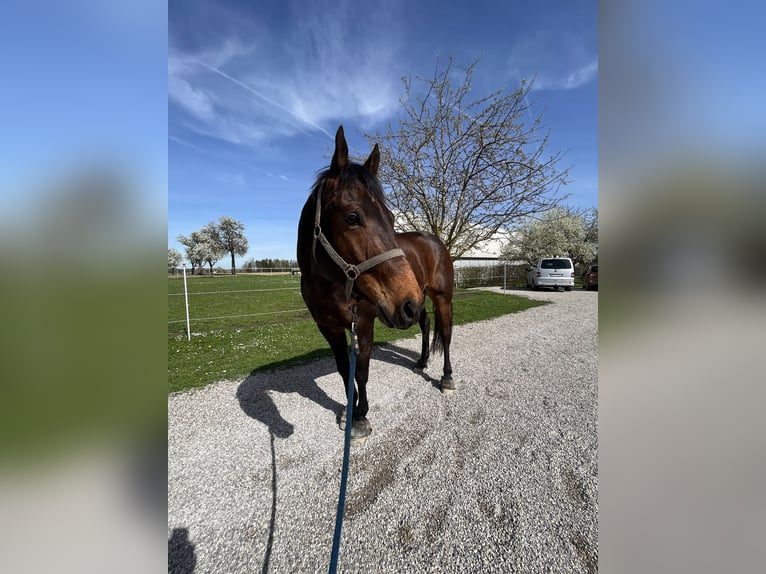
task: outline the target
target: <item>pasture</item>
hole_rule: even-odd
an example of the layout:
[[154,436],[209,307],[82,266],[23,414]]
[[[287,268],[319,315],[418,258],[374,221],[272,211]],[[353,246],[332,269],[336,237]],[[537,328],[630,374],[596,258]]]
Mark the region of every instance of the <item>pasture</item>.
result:
[[[233,276],[187,276],[192,339],[187,341],[183,289],[183,280],[180,276],[168,278],[168,390],[172,392],[202,386],[221,380],[243,379],[254,372],[304,363],[320,357],[330,356],[330,350],[305,307],[300,292],[300,277],[296,275],[257,275],[241,274]],[[458,325],[497,317],[546,303],[512,295],[473,290],[457,289],[454,301],[454,324]],[[418,325],[404,331],[387,328],[377,321],[374,341],[378,344],[420,335]],[[426,307],[431,312],[430,301]]]

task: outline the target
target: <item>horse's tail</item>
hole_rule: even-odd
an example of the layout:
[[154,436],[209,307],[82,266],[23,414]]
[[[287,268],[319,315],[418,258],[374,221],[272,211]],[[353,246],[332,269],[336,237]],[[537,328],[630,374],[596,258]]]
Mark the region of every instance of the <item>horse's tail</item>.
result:
[[[438,313],[434,313],[435,317],[435,322],[434,331],[431,348],[431,354],[439,354],[443,353],[445,346],[445,342],[443,336],[443,327],[440,314]],[[452,315],[452,304],[450,301],[449,310],[450,330],[453,326]]]

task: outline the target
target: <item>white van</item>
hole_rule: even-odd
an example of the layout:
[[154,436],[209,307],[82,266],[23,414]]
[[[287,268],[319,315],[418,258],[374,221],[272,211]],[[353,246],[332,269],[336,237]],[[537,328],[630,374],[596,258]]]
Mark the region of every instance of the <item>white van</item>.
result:
[[536,264],[527,274],[526,284],[528,288],[538,289],[541,287],[550,287],[557,291],[562,286],[566,291],[570,291],[574,285],[574,267],[571,259],[564,257],[556,257],[552,258],[546,258],[538,260]]

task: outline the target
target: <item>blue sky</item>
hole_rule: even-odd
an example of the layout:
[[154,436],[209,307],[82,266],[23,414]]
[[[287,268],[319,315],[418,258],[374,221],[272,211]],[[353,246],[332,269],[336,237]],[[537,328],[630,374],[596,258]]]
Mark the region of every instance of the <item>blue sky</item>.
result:
[[583,208],[597,206],[597,3],[562,1],[535,2],[475,1],[448,5],[434,1],[269,1],[253,2],[171,1],[168,18],[168,246],[183,251],[176,238],[226,214],[245,223],[250,249],[245,258],[294,258],[298,217],[316,172],[328,164],[336,128],[343,123],[352,153],[365,154],[370,150],[361,132],[373,132],[397,121],[403,77],[432,76],[437,57],[444,62],[452,55],[457,65],[468,65],[481,56],[472,87],[477,96],[505,86],[512,91],[523,78],[536,80],[530,100],[534,114],[544,113],[544,124],[551,130],[548,152],[567,152],[561,167],[571,166],[568,204]]

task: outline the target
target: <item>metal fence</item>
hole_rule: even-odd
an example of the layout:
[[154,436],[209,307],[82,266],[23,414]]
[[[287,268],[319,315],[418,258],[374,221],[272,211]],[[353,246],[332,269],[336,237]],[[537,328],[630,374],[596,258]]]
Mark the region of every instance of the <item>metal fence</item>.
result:
[[[512,287],[525,286],[525,274],[528,266],[505,264],[500,263],[496,265],[472,266],[455,266],[455,287],[464,288],[494,286],[505,286]],[[235,268],[236,275],[300,275],[300,269],[292,267],[279,267],[277,268]],[[230,269],[219,267],[214,267],[211,274],[210,267],[202,268],[197,267],[194,271],[193,276],[227,276],[232,274]],[[168,268],[168,277],[181,276],[184,268]],[[187,267],[186,271],[187,275],[192,275],[192,269]]]
[[[224,288],[198,289],[189,290],[187,284],[187,276],[191,278],[190,270],[182,267],[174,272],[169,269],[169,277],[176,277],[179,282],[183,276],[184,286],[183,292],[168,293],[170,299],[183,298],[183,310],[185,318],[179,317],[179,305],[173,304],[175,312],[168,322],[169,326],[185,322],[187,338],[191,338],[192,332],[190,323],[210,323],[220,321],[230,324],[245,318],[254,318],[272,316],[276,319],[283,314],[288,321],[288,316],[307,311],[301,300],[280,309],[266,308],[261,312],[232,313],[233,305],[228,305],[225,298],[235,298],[240,294],[251,293],[255,296],[268,297],[268,292],[279,291],[290,291],[299,292],[299,270],[292,268],[262,268],[253,270],[237,269],[237,276],[283,276],[290,286],[270,288],[228,289],[220,281],[225,281],[226,277],[232,277],[230,269],[215,268],[211,278],[209,268],[200,273],[194,275],[194,279],[208,276],[204,281],[212,281],[211,286],[216,285]],[[526,273],[529,266],[524,264],[499,263],[495,265],[471,266],[455,266],[455,288],[500,287],[507,289],[526,286]],[[221,305],[195,305],[195,300],[199,301],[199,297],[221,298]],[[191,307],[193,316],[190,317],[190,294],[192,298]]]
[[[300,275],[300,270],[296,267],[267,267],[249,268],[235,268],[235,274],[249,274],[272,275],[283,274]],[[195,267],[193,275],[195,276],[200,275],[204,276],[217,275],[231,275],[231,268],[215,267],[211,270],[209,266],[204,267]],[[168,276],[181,276],[183,267],[168,267]],[[191,275],[192,271],[191,267],[186,267],[187,274]]]
[[502,263],[495,265],[455,267],[455,285],[459,288],[468,288],[498,286],[506,288],[513,287],[524,287],[526,284],[526,271],[529,265],[514,265]]
[[[191,324],[205,323],[210,325],[216,322],[231,325],[244,318],[259,318],[274,317],[275,321],[279,315],[293,315],[307,311],[301,301],[289,302],[286,306],[281,298],[277,308],[268,303],[269,295],[281,291],[292,291],[300,298],[300,283],[295,270],[278,268],[264,269],[259,273],[248,273],[238,270],[237,275],[241,277],[254,277],[259,275],[266,279],[267,275],[273,276],[279,286],[275,286],[273,281],[268,281],[265,287],[253,287],[247,282],[248,288],[237,288],[242,282],[238,281],[232,287],[226,279],[236,279],[228,269],[228,273],[198,274],[191,276],[189,269],[182,267],[174,274],[170,269],[168,276],[174,282],[183,280],[183,289],[176,292],[169,292],[169,327],[185,322],[186,337],[190,340],[192,335]],[[243,301],[242,297],[253,293],[255,298],[246,297],[245,306],[248,310],[265,309],[261,311],[244,313],[235,311]],[[278,276],[282,276],[284,280],[280,282]],[[217,301],[211,303],[210,298]],[[190,290],[190,284],[194,284]]]

